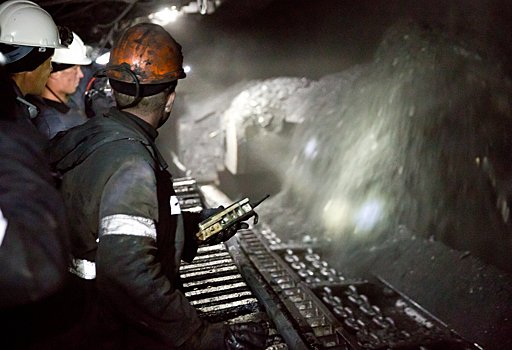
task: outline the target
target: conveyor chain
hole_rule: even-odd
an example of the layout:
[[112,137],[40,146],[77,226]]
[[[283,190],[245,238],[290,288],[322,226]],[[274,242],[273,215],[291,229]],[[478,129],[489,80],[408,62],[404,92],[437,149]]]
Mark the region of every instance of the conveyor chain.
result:
[[199,312],[201,316],[214,322],[222,321],[242,315],[260,311],[257,299],[253,297],[252,293],[239,273],[224,245],[220,244],[214,246],[199,248],[197,258],[191,263],[182,265],[180,272],[186,297]]
[[[351,349],[356,350],[474,350],[482,348],[465,340],[443,323],[400,292],[384,280],[376,276],[362,280],[347,280],[322,259],[322,244],[284,243],[268,226],[262,224],[256,228],[239,230],[236,236],[224,245],[200,248],[197,258],[190,264],[184,264],[181,271],[186,296],[205,319],[219,321],[244,322],[251,319],[268,320],[267,314],[279,333],[273,329],[273,340],[268,349],[325,350]],[[210,206],[229,205],[231,201],[212,185],[201,186],[202,197]],[[189,189],[198,190],[188,183]]]
[[[180,269],[181,282],[183,286],[182,290],[189,301],[197,310],[200,317],[211,322],[243,323],[252,322],[257,322],[268,328],[270,334],[266,350],[286,350],[288,347],[273,325],[272,320],[268,317],[262,304],[257,300],[245,281],[224,244],[217,245],[200,247],[194,260],[190,263],[183,263]],[[174,180],[174,188],[179,200],[181,209],[185,211],[201,211],[204,206],[204,200],[194,179],[186,178]]]
[[337,349],[348,349],[347,344],[337,329],[339,325],[334,318],[322,305],[310,290],[282,260],[279,256],[270,250],[266,244],[252,230],[243,230],[238,233],[240,245],[260,273],[285,305],[299,327],[310,348]]

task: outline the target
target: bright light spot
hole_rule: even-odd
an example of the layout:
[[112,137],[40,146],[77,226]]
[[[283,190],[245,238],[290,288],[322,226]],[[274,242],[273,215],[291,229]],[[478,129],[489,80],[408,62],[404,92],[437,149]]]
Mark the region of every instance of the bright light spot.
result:
[[95,61],[97,64],[101,65],[105,65],[109,62],[110,56],[110,52],[107,52],[97,58]]
[[189,73],[191,71],[191,67],[189,66],[185,66],[184,68],[184,72],[187,73]]
[[360,209],[355,216],[356,232],[367,231],[372,229],[378,221],[381,216],[382,212],[382,207],[381,203],[376,200],[372,200],[364,203]]
[[328,232],[332,232],[338,234],[346,230],[352,223],[350,219],[352,215],[350,205],[348,201],[341,199],[337,199],[333,200],[329,200],[326,204],[323,209],[323,220],[325,228]]
[[317,156],[318,152],[317,147],[317,143],[315,139],[312,139],[308,141],[304,149],[304,153],[306,157],[306,158],[313,159]]
[[180,13],[176,8],[174,5],[171,9],[167,8],[167,7],[160,11],[155,13],[150,14],[148,17],[152,22],[161,25],[165,25],[171,22],[175,22],[177,19]]
[[347,198],[336,198],[328,201],[323,209],[323,220],[324,226],[329,235],[334,236],[338,239],[349,232],[352,232],[361,238],[365,237],[364,233],[370,233],[373,228],[377,225],[383,214],[383,203],[377,199],[368,200],[359,207],[355,207],[354,203]]
[[0,245],[2,244],[6,231],[8,224],[7,220],[4,217],[1,210],[0,211]]

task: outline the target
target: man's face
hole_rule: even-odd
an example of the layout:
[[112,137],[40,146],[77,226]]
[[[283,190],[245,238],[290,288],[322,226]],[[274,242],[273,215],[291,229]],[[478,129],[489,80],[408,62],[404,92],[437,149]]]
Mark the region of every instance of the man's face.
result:
[[78,86],[81,78],[84,76],[79,65],[74,66],[51,74],[48,81],[48,85],[55,93],[67,95],[73,94]]
[[35,95],[41,95],[43,92],[52,70],[51,57],[50,57],[33,71],[27,73],[27,77],[29,84],[27,84],[30,88],[27,93]]

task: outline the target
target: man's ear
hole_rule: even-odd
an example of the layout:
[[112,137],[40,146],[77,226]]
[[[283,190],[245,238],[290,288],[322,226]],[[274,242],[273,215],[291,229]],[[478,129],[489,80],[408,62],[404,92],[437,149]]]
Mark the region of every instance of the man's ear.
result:
[[173,92],[167,98],[166,104],[165,107],[165,112],[170,113],[172,109],[176,94],[177,93]]

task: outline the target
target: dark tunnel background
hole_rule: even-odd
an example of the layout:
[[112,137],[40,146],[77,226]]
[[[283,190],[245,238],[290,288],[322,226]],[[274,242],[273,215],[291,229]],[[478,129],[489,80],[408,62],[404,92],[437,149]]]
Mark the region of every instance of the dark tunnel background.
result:
[[[317,101],[330,92],[334,97],[303,112],[305,121],[299,128],[289,158],[271,160],[282,164],[278,172],[284,180],[287,201],[281,205],[297,206],[296,202],[304,203],[300,216],[306,217],[310,232],[325,230],[321,218],[329,193],[333,191],[357,197],[380,188],[392,198],[393,208],[387,208],[390,219],[374,228],[376,238],[403,224],[416,235],[437,239],[458,250],[467,250],[507,271],[512,272],[510,226],[508,219],[508,179],[511,175],[510,142],[510,94],[512,5],[504,1],[325,1],[317,2],[280,0],[276,1],[227,1],[211,16],[185,18],[186,22],[172,23],[168,27],[183,45],[186,64],[191,64],[193,71],[179,88],[189,101],[200,101],[213,92],[225,90],[230,102],[243,88],[229,89],[244,82],[279,77],[297,77],[316,81],[327,75],[347,72],[355,82],[341,86],[325,86],[311,89],[303,96],[305,100],[316,94]],[[364,159],[367,172],[374,175],[358,186],[333,179],[329,172],[351,170],[335,160],[347,151],[348,143],[356,143],[364,137],[364,128],[375,126],[379,119],[368,116],[381,114],[394,84],[402,84],[395,105],[385,110],[389,116],[386,126],[376,131],[377,138],[393,135],[395,143],[389,153],[382,152],[383,162],[395,162],[397,168],[380,166],[373,158]],[[315,134],[327,135],[318,147],[321,155],[314,162],[303,161],[302,167],[287,164]],[[290,184],[290,174],[307,183],[307,193]],[[345,124],[342,131],[328,135],[341,119]],[[401,118],[407,108],[416,109],[414,118]],[[311,164],[324,170],[305,171]],[[332,111],[325,111],[330,101]],[[219,106],[220,113],[229,106]],[[360,89],[367,89],[366,93],[356,93]],[[194,147],[184,140],[186,148]],[[402,179],[396,172],[407,174]]]
[[[291,142],[261,128],[249,152],[260,165],[269,167],[283,181],[283,191],[261,205],[260,216],[286,239],[325,237],[332,240],[330,262],[349,276],[381,275],[463,334],[490,349],[509,349],[512,345],[511,281],[503,271],[511,272],[511,228],[508,216],[509,181],[511,174],[511,42],[512,5],[503,1],[327,1],[315,4],[304,1],[267,1],[256,7],[242,6],[241,2],[230,1],[221,6],[213,16],[190,19],[192,27],[168,26],[169,30],[182,38],[186,64],[191,64],[192,72],[180,87],[191,118],[201,118],[215,112],[217,117],[198,123],[184,120],[180,135],[183,159],[190,168],[206,168],[202,159],[214,157],[222,164],[222,154],[214,153],[215,147],[222,149],[221,141],[195,135],[212,133],[216,128],[207,123],[219,123],[229,114],[271,106],[276,100],[261,93],[264,87],[276,92],[287,91],[275,112],[296,111],[305,121],[296,128]],[[367,227],[353,223],[344,228],[345,211],[354,216],[375,219],[381,212],[380,220]],[[266,182],[246,182],[241,192],[246,195]],[[306,146],[312,144],[315,157],[307,160]],[[245,92],[247,104],[235,108]],[[194,103],[211,107],[190,109]],[[243,120],[258,120],[254,113]],[[487,267],[482,260],[500,268]],[[351,212],[348,208],[362,208],[357,212]],[[373,141],[377,151],[371,153]]]
[[195,74],[228,85],[244,79],[259,79],[280,76],[296,76],[317,79],[328,73],[338,72],[352,65],[371,61],[386,29],[399,20],[408,19],[416,21],[420,25],[441,30],[450,36],[469,40],[484,51],[492,51],[503,59],[510,74],[512,19],[512,5],[505,0],[409,1],[371,1],[327,0],[314,2],[301,0],[295,1],[288,0],[270,1],[228,0],[211,16],[190,18],[191,22],[183,26],[177,23],[169,28],[183,43],[185,57],[202,64],[196,66],[204,67]]

